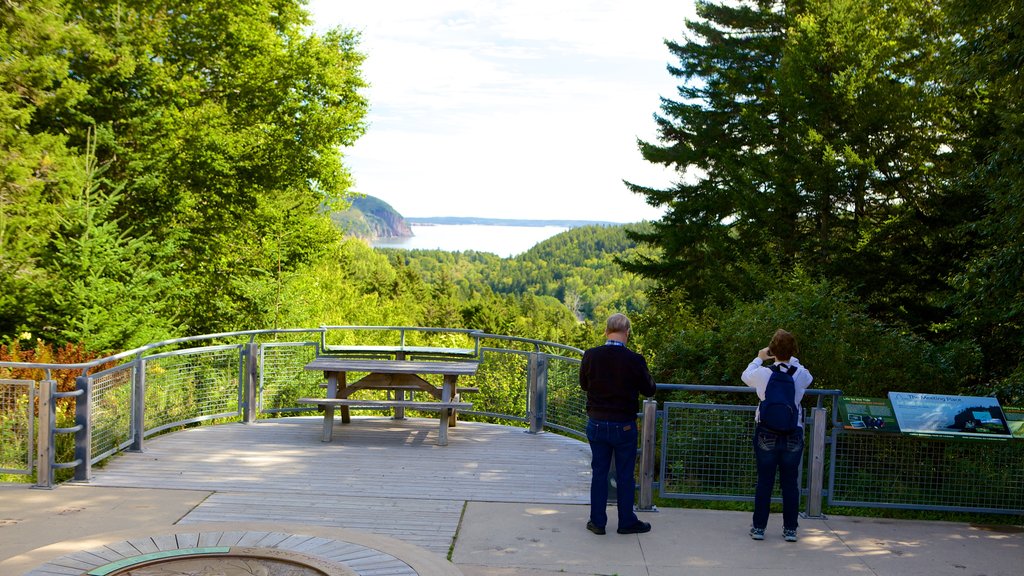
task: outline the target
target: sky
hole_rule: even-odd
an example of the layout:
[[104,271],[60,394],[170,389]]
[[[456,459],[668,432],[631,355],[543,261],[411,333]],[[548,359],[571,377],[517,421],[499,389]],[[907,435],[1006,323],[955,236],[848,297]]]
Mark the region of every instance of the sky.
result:
[[643,161],[636,140],[656,140],[654,117],[662,97],[674,98],[676,82],[665,67],[675,63],[663,40],[682,40],[685,20],[693,16],[693,0],[311,0],[308,5],[317,31],[341,26],[361,33],[360,51],[366,55],[362,76],[371,85],[364,92],[370,102],[366,134],[343,153],[355,181],[354,191],[381,198],[405,217],[462,216],[505,218],[594,220],[627,223],[660,218],[664,210],[647,205],[643,196],[629,192],[622,180],[657,188],[669,186],[677,177],[672,172]]

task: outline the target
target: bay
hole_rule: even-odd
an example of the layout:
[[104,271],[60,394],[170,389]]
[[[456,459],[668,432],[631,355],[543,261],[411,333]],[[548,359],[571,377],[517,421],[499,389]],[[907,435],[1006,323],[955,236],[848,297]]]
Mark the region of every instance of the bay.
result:
[[375,240],[371,245],[376,248],[389,248],[435,250],[458,252],[470,250],[493,253],[503,258],[511,257],[525,252],[540,242],[569,229],[561,226],[519,226],[468,224],[411,224],[414,236],[406,238],[389,238]]

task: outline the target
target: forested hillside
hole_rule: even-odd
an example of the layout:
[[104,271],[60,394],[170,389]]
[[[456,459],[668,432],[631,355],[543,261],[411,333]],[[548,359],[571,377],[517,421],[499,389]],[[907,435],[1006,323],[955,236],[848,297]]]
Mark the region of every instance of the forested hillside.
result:
[[[586,329],[556,296],[544,292],[494,291],[456,268],[445,274],[424,274],[355,240],[346,240],[329,215],[343,211],[353,195],[341,151],[363,133],[366,108],[357,33],[345,29],[313,34],[303,2],[213,4],[188,2],[119,4],[43,0],[0,4],[0,98],[2,169],[0,184],[0,342],[11,356],[20,348],[74,345],[86,356],[107,353],[166,338],[246,329],[351,324],[463,327],[570,343],[587,343]],[[366,228],[388,225],[394,212],[380,202],[359,203]],[[444,278],[458,279],[467,289],[459,290]]]
[[511,258],[502,259],[492,254],[469,251],[457,253],[421,250],[408,251],[386,250],[394,261],[413,270],[427,282],[439,286],[451,286],[462,299],[486,293],[517,296],[528,295],[551,297],[560,302],[579,320],[601,321],[613,312],[636,313],[646,308],[645,288],[649,283],[635,274],[624,272],[617,263],[617,258],[632,255],[636,250],[636,243],[627,237],[627,226],[593,226],[572,228],[540,243],[526,252]]

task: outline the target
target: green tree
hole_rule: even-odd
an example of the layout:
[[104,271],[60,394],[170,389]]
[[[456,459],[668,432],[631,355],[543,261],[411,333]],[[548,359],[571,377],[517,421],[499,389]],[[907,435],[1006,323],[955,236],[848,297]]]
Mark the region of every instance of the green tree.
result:
[[726,306],[762,297],[780,275],[802,268],[814,277],[839,278],[889,319],[920,323],[921,310],[908,315],[906,307],[923,286],[936,291],[937,265],[929,269],[935,249],[921,233],[931,191],[943,182],[945,162],[939,152],[949,137],[940,99],[928,90],[937,28],[931,3],[915,0],[885,3],[850,0],[779,2],[763,1],[721,4],[697,2],[698,19],[687,23],[690,35],[686,42],[666,42],[679,64],[669,69],[681,81],[678,100],[664,99],[657,121],[660,143],[639,143],[645,160],[677,169],[680,181],[664,191],[630,183],[653,204],[667,206],[667,215],[648,232],[633,233],[633,237],[660,250],[628,260],[625,267],[661,282],[666,290],[680,290],[695,307]]
[[51,249],[42,263],[48,270],[50,279],[46,284],[50,305],[45,317],[64,319],[56,326],[45,325],[40,335],[49,342],[76,343],[91,352],[109,352],[121,347],[134,347],[168,338],[176,332],[174,307],[168,298],[174,291],[173,278],[157,267],[166,265],[167,257],[145,237],[134,237],[113,218],[122,196],[119,190],[103,191],[99,176],[103,170],[97,166],[91,147],[86,150],[82,170],[84,179],[79,190],[63,199],[57,218],[59,226],[53,237]]
[[963,235],[978,239],[978,248],[962,260],[963,266],[956,276],[958,319],[956,328],[974,335],[986,352],[986,378],[979,379],[985,390],[994,386],[1005,401],[1024,402],[1024,219],[1024,78],[1020,77],[1024,61],[1024,4],[1018,1],[990,3],[951,0],[947,4],[952,36],[958,39],[947,54],[949,62],[947,83],[960,104],[953,109],[968,136],[957,150],[962,153],[963,175],[954,186],[959,197],[967,200],[954,207],[964,220]]
[[5,162],[0,200],[0,269],[4,270],[0,325],[6,336],[41,322],[29,312],[47,304],[33,285],[44,285],[37,261],[60,258],[48,253],[59,228],[60,201],[82,191],[80,167],[88,136],[95,133],[97,162],[106,168],[95,190],[118,196],[89,206],[111,208],[107,221],[124,223],[124,242],[144,239],[172,259],[175,267],[152,266],[175,276],[177,307],[187,334],[270,325],[278,313],[285,277],[312,263],[339,238],[324,214],[343,201],[351,182],[339,151],[363,133],[366,108],[356,33],[339,29],[320,34],[309,33],[309,18],[301,0],[126,2],[74,0],[2,4],[0,14],[3,19],[0,115],[8,121],[0,130]]
[[74,188],[81,175],[71,161],[75,154],[66,146],[66,133],[41,131],[34,128],[35,117],[47,111],[71,107],[85,94],[86,86],[68,74],[70,53],[65,48],[86,43],[88,35],[79,27],[64,22],[57,0],[41,0],[30,3],[0,3],[0,90],[0,340],[41,326],[40,314],[47,305],[43,290],[49,280],[48,273],[40,264],[56,226],[56,199]]
[[[160,4],[127,16],[122,7],[92,1],[82,15],[98,26],[120,19],[121,27],[107,30],[107,40],[119,50],[133,53],[139,63],[130,80],[145,86],[153,97],[137,103],[138,90],[117,90],[121,75],[116,65],[100,69],[97,80],[108,98],[88,114],[111,127],[112,134],[157,131],[159,168],[152,165],[154,149],[116,152],[125,143],[119,138],[110,145],[112,154],[124,157],[124,179],[134,182],[138,170],[155,171],[160,185],[125,189],[137,206],[149,207],[143,215],[155,230],[168,231],[183,264],[185,308],[190,310],[188,332],[205,332],[261,325],[269,319],[268,283],[272,283],[279,260],[281,268],[290,271],[328,243],[319,208],[337,203],[350,183],[341,162],[339,146],[350,145],[362,132],[366,103],[357,91],[364,85],[357,71],[363,57],[355,50],[356,34],[335,30],[321,36],[303,34],[309,18],[298,2],[249,2],[242,5],[213,1]],[[123,130],[111,114],[133,104],[141,111]],[[272,246],[262,243],[269,236],[280,239]],[[160,62],[159,70],[150,71],[152,61]],[[291,231],[287,237],[277,233],[283,228]]]

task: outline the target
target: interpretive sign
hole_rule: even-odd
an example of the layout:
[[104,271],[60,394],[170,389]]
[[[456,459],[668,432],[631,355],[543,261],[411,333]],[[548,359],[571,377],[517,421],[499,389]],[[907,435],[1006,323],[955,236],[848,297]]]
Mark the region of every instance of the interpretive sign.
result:
[[1011,434],[1014,438],[1019,438],[1024,439],[1024,407],[1003,407],[1003,411]]
[[902,432],[907,433],[953,436],[997,438],[1010,438],[1010,432],[1003,412],[996,398],[896,392],[889,392],[889,399]]
[[898,424],[891,403],[885,398],[852,397],[840,396],[839,410],[844,429],[855,430],[866,430],[890,432],[901,432]]

